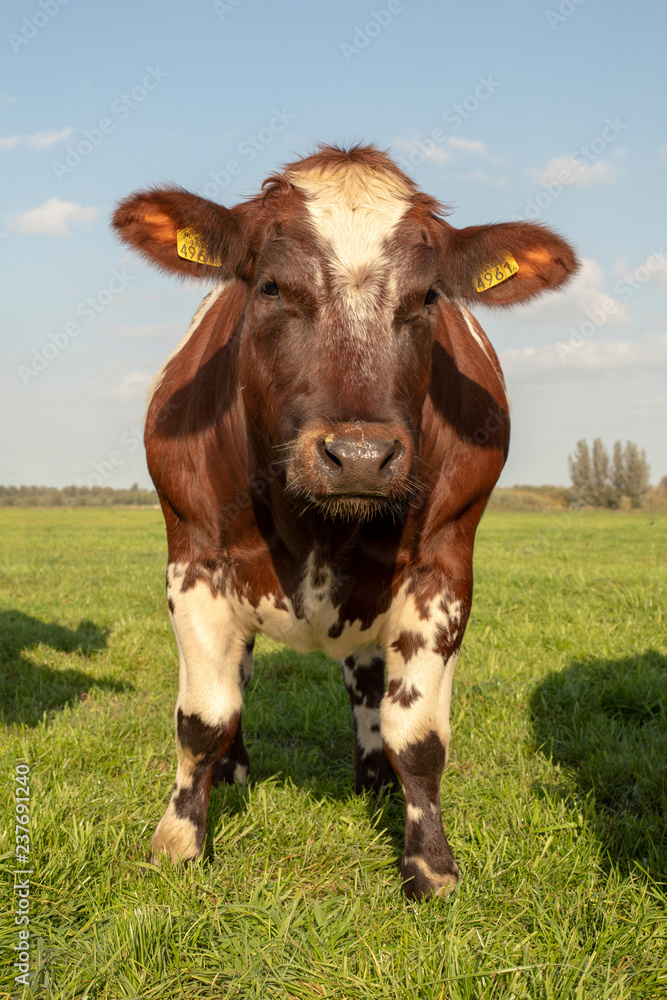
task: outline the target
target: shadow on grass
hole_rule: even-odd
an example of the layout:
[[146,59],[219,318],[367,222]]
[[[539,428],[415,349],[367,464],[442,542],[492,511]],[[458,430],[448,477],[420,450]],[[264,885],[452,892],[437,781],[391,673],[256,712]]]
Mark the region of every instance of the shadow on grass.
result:
[[[285,648],[279,652],[257,655],[255,676],[245,693],[243,715],[244,741],[250,757],[250,787],[273,778],[309,791],[314,799],[342,802],[354,795],[354,736],[349,700],[344,688],[338,663],[319,653],[303,655]],[[365,800],[369,821],[380,829],[386,829],[388,839],[399,860],[403,851],[404,825],[403,796],[383,789],[381,795],[366,793]],[[209,831],[217,824],[221,814],[234,815],[246,812],[248,792],[245,786],[221,786],[212,793],[208,819]]]
[[597,832],[612,862],[626,869],[638,863],[660,881],[667,876],[667,829],[665,825],[667,810],[667,658],[653,649],[643,653],[615,660],[593,659],[573,662],[567,670],[550,674],[538,687],[531,700],[532,721],[535,740],[541,752],[570,769],[583,796],[591,795]]
[[41,645],[47,646],[60,653],[73,654],[89,658],[97,651],[107,648],[107,629],[101,629],[91,621],[81,620],[76,630],[55,623],[44,622],[17,610],[0,610],[0,719],[4,724],[21,723],[30,726],[38,725],[44,713],[74,703],[94,687],[117,691],[131,690],[131,685],[106,678],[94,677],[80,670],[68,667],[56,668],[45,665],[37,665],[25,656],[25,652]]

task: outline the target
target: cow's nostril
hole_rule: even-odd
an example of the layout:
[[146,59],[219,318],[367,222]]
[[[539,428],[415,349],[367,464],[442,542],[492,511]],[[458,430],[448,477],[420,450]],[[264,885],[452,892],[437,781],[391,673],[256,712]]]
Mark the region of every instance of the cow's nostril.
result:
[[406,447],[398,440],[385,440],[368,435],[348,434],[330,438],[320,438],[315,445],[317,467],[337,492],[352,494],[383,493],[388,490],[397,473]]
[[384,459],[381,463],[379,467],[380,471],[384,469],[392,460],[396,454],[396,449],[394,446],[391,451]]
[[324,453],[335,466],[342,469],[342,463],[338,457],[324,445]]

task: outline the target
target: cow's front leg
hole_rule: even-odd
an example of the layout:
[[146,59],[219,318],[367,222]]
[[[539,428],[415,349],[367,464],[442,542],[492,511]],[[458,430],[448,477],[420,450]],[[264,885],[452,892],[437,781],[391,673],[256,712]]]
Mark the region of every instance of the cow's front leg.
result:
[[377,645],[372,644],[357,649],[342,661],[343,680],[349,696],[353,716],[355,739],[354,761],[355,773],[355,791],[360,795],[365,789],[379,791],[383,785],[397,787],[397,781],[395,773],[385,752],[381,732],[380,707],[385,687],[385,655]]
[[[243,739],[242,721],[239,716],[238,725],[232,742],[216,764],[211,787],[216,787],[222,783],[226,784],[245,783],[249,774],[250,760]],[[244,688],[252,676],[254,668],[253,654],[254,638],[246,642],[246,647],[241,664],[241,674],[242,684]]]
[[208,583],[202,580],[182,590],[183,577],[178,566],[170,565],[167,576],[170,613],[179,649],[179,691],[175,714],[176,722],[177,774],[171,800],[154,834],[151,847],[153,855],[166,854],[174,861],[191,859],[201,854],[204,842],[210,789],[217,763],[233,745],[240,720],[247,636],[236,621],[228,600],[219,594],[214,595]]
[[406,896],[419,899],[431,893],[438,895],[449,892],[457,884],[459,871],[443,829],[440,802],[440,780],[447,757],[450,734],[449,719],[452,679],[460,641],[451,642],[446,639],[445,623],[420,622],[420,632],[414,631],[414,619],[411,628],[400,631],[389,645],[387,656],[388,687],[381,708],[382,733],[387,754],[402,783],[405,802],[405,849],[401,864]]

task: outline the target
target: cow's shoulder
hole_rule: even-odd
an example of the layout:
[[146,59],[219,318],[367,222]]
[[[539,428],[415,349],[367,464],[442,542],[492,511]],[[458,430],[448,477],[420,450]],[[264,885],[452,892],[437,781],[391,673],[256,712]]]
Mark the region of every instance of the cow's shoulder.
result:
[[479,323],[465,307],[456,302],[441,302],[437,335],[433,350],[429,389],[423,407],[420,446],[423,479],[427,479],[425,494],[428,498],[425,511],[427,536],[434,530],[439,533],[442,525],[458,519],[461,512],[473,506],[478,512],[472,521],[478,519],[504,465],[509,445],[509,406],[503,376],[497,356]]
[[464,304],[459,302],[443,301],[440,307],[440,320],[438,326],[436,343],[447,352],[454,361],[459,372],[466,376],[482,387],[497,399],[500,405],[506,404],[507,400],[506,388],[500,363],[494,348],[478,320]]
[[202,399],[202,389],[213,385],[214,377],[205,377],[222,362],[224,354],[229,352],[230,341],[242,313],[245,296],[244,285],[239,282],[221,282],[208,293],[198,307],[183,338],[169,355],[158,372],[149,391],[146,425],[150,432],[154,425],[164,423],[165,415],[163,411],[165,407],[172,412],[186,410],[190,395]]
[[218,535],[223,510],[247,494],[247,445],[243,408],[239,399],[236,357],[237,345],[234,337],[245,303],[245,288],[239,281],[215,287],[201,303],[184,338],[166,361],[156,379],[148,403],[145,427],[145,441],[148,467],[164,508],[168,505],[181,516],[179,521],[209,526]]

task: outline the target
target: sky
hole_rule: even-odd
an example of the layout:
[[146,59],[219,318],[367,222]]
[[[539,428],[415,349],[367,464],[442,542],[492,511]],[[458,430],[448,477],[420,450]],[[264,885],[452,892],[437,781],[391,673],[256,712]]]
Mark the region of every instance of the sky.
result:
[[533,218],[557,229],[575,245],[584,264],[568,289],[509,312],[481,308],[476,312],[501,359],[512,404],[513,442],[501,485],[569,482],[567,460],[578,439],[633,440],[646,451],[654,483],[667,473],[667,219],[666,202],[667,134],[663,68],[667,8],[661,0],[548,0],[464,3],[460,0],[379,0],[375,3],[248,0],[95,0],[5,0],[0,15],[0,248],[2,296],[0,335],[0,484],[149,486],[141,438],[146,393],[155,372],[182,336],[207,286],[180,283],[151,269],[114,240],[108,222],[116,202],[131,192],[166,180],[230,206],[257,191],[263,179],[283,164],[311,152],[318,141],[342,144],[365,140],[390,151],[421,188],[453,208],[448,221],[457,226]]

